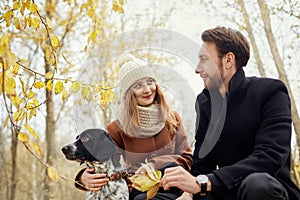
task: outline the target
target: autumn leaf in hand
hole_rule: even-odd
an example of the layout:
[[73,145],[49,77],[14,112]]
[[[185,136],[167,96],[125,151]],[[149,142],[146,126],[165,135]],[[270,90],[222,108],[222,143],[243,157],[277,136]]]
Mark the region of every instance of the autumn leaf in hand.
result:
[[145,192],[147,191],[147,200],[153,198],[156,194],[160,186],[160,182],[162,174],[161,175],[161,171],[157,170],[154,169],[151,165],[143,164],[142,165],[143,170],[144,168],[144,173],[140,174],[136,174],[133,176],[129,178],[133,185],[132,186],[138,190]]

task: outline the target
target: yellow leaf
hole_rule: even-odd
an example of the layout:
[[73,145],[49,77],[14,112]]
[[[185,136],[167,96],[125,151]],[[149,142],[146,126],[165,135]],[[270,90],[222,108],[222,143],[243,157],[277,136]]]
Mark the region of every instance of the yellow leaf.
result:
[[50,71],[46,73],[45,76],[46,79],[52,79],[54,75],[53,72]]
[[42,157],[43,157],[43,153],[41,149],[35,142],[31,141],[29,141],[29,143],[38,154]]
[[23,17],[24,15],[25,7],[25,3],[22,3],[20,11],[22,15]]
[[88,43],[92,42],[90,41],[95,42],[97,37],[97,33],[96,32],[92,32],[89,36],[88,39]]
[[63,82],[61,81],[57,81],[59,82],[56,82],[54,90],[55,92],[55,94],[60,94],[64,88]]
[[108,95],[107,91],[103,90],[102,90],[101,94],[100,103],[102,109],[104,110],[106,108],[108,101]]
[[35,106],[39,106],[39,104],[36,98],[33,98],[32,100]]
[[25,132],[20,132],[18,135],[18,139],[22,142],[28,142],[29,141],[29,137],[28,134],[24,133]]
[[19,80],[21,84],[23,94],[25,95],[23,96],[26,96],[25,87],[25,85],[23,80],[20,76],[19,79]]
[[52,50],[50,46],[49,45],[45,45],[45,57],[48,62],[52,56]]
[[18,74],[19,66],[18,64],[15,64],[12,71],[14,75],[17,75]]
[[59,176],[57,172],[54,168],[49,166],[47,169],[48,176],[53,180],[56,181],[58,180]]
[[83,98],[89,102],[90,102],[92,98],[92,94],[91,90],[89,86],[85,86],[81,89],[81,93],[83,97]]
[[124,6],[124,1],[122,0],[113,0],[113,5],[112,10],[116,12],[118,12],[122,14],[124,13],[123,4]]
[[81,13],[84,9],[87,10],[88,8],[88,4],[86,3],[82,3],[80,7],[80,11]]
[[5,90],[6,94],[10,95],[14,95],[16,94],[15,90],[16,86],[16,83],[14,78],[7,78],[4,83],[5,85]]
[[47,83],[46,88],[48,92],[51,92],[52,90],[53,85],[53,81],[51,80],[50,79]]
[[25,3],[25,6],[28,10],[30,8],[31,4],[31,0],[27,0]]
[[2,18],[4,18],[6,22],[7,23],[11,22],[10,21],[14,16],[14,12],[10,10],[8,11],[3,15],[2,14]]
[[33,23],[32,17],[28,16],[26,19],[29,27],[30,27],[34,24]]
[[77,93],[80,89],[80,83],[78,82],[72,82],[71,89],[72,93]]
[[32,99],[34,97],[35,93],[31,90],[30,90],[27,95],[28,99]]
[[30,12],[34,13],[38,11],[38,6],[34,3],[30,4],[30,7],[29,8]]
[[9,116],[7,116],[4,122],[3,128],[5,128],[7,125],[9,120]]
[[133,187],[143,192],[148,191],[147,194],[147,199],[150,199],[155,196],[157,192],[159,187],[160,187],[161,171],[157,170],[155,170],[152,166],[147,164],[147,160],[145,165],[143,162],[141,167],[143,168],[144,172],[143,174],[136,174],[133,176],[129,178],[133,185]]
[[18,10],[21,6],[20,2],[19,1],[15,1],[13,5],[13,9],[16,10]]
[[64,88],[62,92],[62,101],[65,101],[68,96],[68,94],[65,88]]
[[159,189],[160,185],[161,184],[157,184],[149,190],[147,191],[147,195],[146,200],[152,199],[157,193]]
[[34,138],[38,139],[38,134],[31,128],[33,127],[30,127],[27,123],[24,125],[27,130],[31,133]]
[[50,19],[48,18],[46,18],[46,23],[49,29],[51,30],[52,28],[52,24]]
[[21,101],[18,96],[11,96],[11,100],[14,106],[18,109],[20,108]]
[[88,10],[87,14],[91,19],[94,18],[95,14],[95,9],[92,8]]
[[44,87],[45,86],[45,82],[40,81],[36,81],[38,82],[35,82],[33,86],[38,89],[40,89]]
[[0,57],[2,56],[8,51],[9,47],[9,39],[7,34],[3,33],[2,37],[0,39]]
[[31,109],[29,115],[29,120],[34,116],[36,116],[36,109]]
[[51,42],[52,46],[56,49],[60,46],[60,44],[59,40],[57,36],[53,36],[51,40]]
[[39,22],[37,18],[33,18],[32,25],[35,30],[37,30],[37,29],[39,26]]
[[15,17],[14,20],[14,24],[16,28],[16,29],[20,30],[21,28],[19,18]]

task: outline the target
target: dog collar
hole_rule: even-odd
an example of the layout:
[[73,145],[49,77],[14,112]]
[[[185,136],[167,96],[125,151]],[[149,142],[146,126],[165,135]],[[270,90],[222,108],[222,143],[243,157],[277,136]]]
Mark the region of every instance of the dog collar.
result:
[[123,170],[115,172],[109,176],[106,177],[109,178],[110,181],[115,181],[123,178],[128,176],[132,176],[134,174],[132,173],[131,173],[126,170]]

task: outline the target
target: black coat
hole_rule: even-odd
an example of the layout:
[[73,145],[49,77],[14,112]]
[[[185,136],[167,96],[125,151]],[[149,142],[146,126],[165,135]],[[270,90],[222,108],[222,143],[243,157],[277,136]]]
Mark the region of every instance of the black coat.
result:
[[[223,196],[219,199],[236,198],[236,193],[241,183],[245,177],[254,172],[266,172],[274,177],[283,184],[288,192],[290,200],[300,200],[300,189],[291,181],[290,176],[291,132],[291,118],[290,101],[287,89],[281,81],[273,79],[252,77],[245,77],[243,69],[239,69],[230,81],[229,90],[224,98],[219,94],[214,96],[214,100],[210,99],[215,90],[205,90],[197,96],[196,107],[197,115],[194,157],[191,172],[193,175],[208,174],[213,183],[217,182],[219,189],[211,193],[217,196]],[[207,132],[211,133],[217,130],[219,125],[221,134],[213,148],[206,156],[199,158],[199,151]],[[222,111],[225,115],[222,118]],[[212,108],[210,104],[215,104]]]

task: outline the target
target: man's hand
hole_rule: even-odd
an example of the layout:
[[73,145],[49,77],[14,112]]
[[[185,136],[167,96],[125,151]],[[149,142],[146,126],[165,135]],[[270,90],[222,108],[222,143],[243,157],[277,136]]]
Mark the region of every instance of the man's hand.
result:
[[173,167],[165,169],[163,178],[161,180],[161,186],[165,189],[163,190],[167,190],[171,187],[176,187],[186,192],[193,194],[200,192],[200,187],[198,183],[197,185],[196,179],[197,178],[193,176],[188,172],[180,166],[176,167]]
[[192,200],[193,199],[193,195],[189,193],[185,192],[181,195],[181,196],[176,199],[177,200]]

